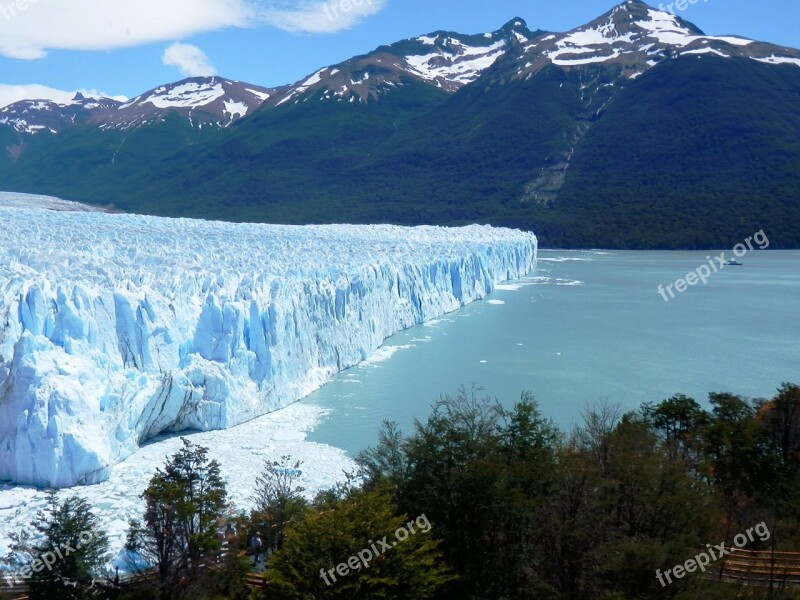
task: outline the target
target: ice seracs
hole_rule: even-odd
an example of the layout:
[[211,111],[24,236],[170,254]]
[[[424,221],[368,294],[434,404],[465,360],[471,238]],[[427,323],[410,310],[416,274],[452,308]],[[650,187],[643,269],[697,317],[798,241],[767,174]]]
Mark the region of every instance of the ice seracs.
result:
[[477,226],[461,228],[370,226],[312,226],[300,227],[236,224],[22,207],[0,205],[0,351],[0,480],[60,487],[105,480],[111,466],[159,433],[227,428],[290,404],[320,386],[334,373],[368,358],[389,335],[457,308],[489,293],[497,283],[525,275],[535,261],[536,239],[531,233]]

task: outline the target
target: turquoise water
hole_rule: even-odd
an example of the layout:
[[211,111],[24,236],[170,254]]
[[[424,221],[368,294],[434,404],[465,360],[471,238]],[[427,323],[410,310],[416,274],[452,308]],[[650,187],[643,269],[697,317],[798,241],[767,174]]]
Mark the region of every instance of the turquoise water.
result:
[[454,393],[460,385],[480,384],[488,394],[510,405],[524,389],[534,393],[544,414],[566,430],[579,420],[584,405],[605,399],[629,409],[682,392],[704,402],[710,391],[728,391],[751,397],[770,397],[782,381],[800,381],[800,252],[755,252],[744,256],[742,267],[728,267],[712,276],[707,284],[692,287],[666,304],[656,288],[671,283],[706,262],[707,252],[623,252],[541,251],[538,270],[522,281],[519,290],[503,290],[427,325],[412,328],[391,337],[375,359],[339,374],[327,385],[303,401],[331,408],[331,413],[308,439],[340,447],[352,453],[374,443],[381,420],[389,418],[409,430],[414,418],[425,419],[441,393]]

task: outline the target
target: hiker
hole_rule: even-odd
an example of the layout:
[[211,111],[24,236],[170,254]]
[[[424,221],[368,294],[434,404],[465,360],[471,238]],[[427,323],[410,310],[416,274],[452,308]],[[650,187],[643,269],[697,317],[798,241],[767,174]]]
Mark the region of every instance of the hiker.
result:
[[260,537],[256,534],[251,537],[249,545],[250,550],[253,555],[253,565],[255,566],[258,564],[259,556],[263,547],[263,543]]

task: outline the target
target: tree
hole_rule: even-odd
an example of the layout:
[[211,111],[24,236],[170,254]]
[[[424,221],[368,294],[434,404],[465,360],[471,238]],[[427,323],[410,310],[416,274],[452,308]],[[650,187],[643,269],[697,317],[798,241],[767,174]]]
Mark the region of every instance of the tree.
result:
[[128,549],[141,555],[147,563],[155,566],[158,574],[160,596],[162,600],[169,600],[197,595],[193,591],[202,587],[201,568],[204,562],[214,559],[221,546],[220,531],[226,505],[226,490],[217,461],[207,459],[208,449],[194,444],[182,437],[183,446],[166,464],[164,470],[158,469],[142,496],[145,502],[143,521],[131,520],[128,541]]
[[527,391],[510,410],[502,407],[497,401],[479,394],[480,390],[461,388],[456,396],[445,396],[435,405],[428,422],[415,424],[415,433],[401,445],[406,458],[395,462],[408,466],[400,492],[401,510],[411,514],[425,512],[431,516],[443,541],[442,550],[460,578],[451,597],[464,598],[468,593],[480,597],[529,598],[531,589],[543,590],[535,568],[538,533],[543,525],[541,508],[552,485],[556,460],[555,453],[560,436],[553,424],[542,418],[533,397]]
[[[432,531],[433,525],[426,518],[421,526],[419,517],[413,519],[398,513],[387,490],[368,491],[357,491],[345,498],[323,495],[321,503],[288,529],[284,546],[273,555],[267,575],[270,599],[301,600],[312,598],[319,600],[368,600],[372,599],[421,600],[434,597],[437,590],[453,578],[444,564]],[[396,533],[405,530],[402,536]]]
[[484,578],[495,583],[490,587],[503,597],[521,600],[548,598],[555,591],[542,580],[542,575],[533,568],[542,558],[539,542],[545,524],[544,517],[548,497],[554,492],[557,460],[556,455],[562,436],[551,421],[542,417],[534,398],[529,392],[523,392],[520,399],[510,410],[502,409],[498,432],[500,460],[496,485],[499,490],[494,528],[489,535],[498,541],[488,547],[496,547],[494,554],[484,558],[488,568]]
[[575,429],[573,436],[573,443],[583,450],[594,456],[604,475],[607,470],[608,464],[609,444],[610,436],[619,422],[622,415],[621,406],[607,402],[601,402],[595,405],[586,407],[582,412],[583,424]]
[[503,541],[493,534],[503,500],[503,490],[500,484],[506,461],[501,453],[500,423],[503,412],[498,402],[488,397],[479,395],[480,389],[475,387],[469,392],[462,387],[455,396],[444,395],[434,408],[426,423],[415,422],[415,433],[407,441],[407,460],[411,466],[401,509],[411,514],[425,512],[434,520],[444,541],[443,550],[460,577],[459,588],[481,591],[496,584],[497,580],[485,576],[488,569],[487,557],[495,556],[496,545]]
[[103,593],[104,582],[97,580],[104,575],[103,569],[108,560],[108,538],[86,500],[77,496],[71,496],[60,503],[56,492],[52,491],[48,495],[46,509],[39,511],[32,525],[33,533],[24,532],[12,535],[12,558],[5,563],[15,563],[19,574],[29,585],[29,597],[33,600],[51,600],[55,598],[67,600],[79,600],[95,597]]
[[741,397],[726,393],[711,393],[708,398],[712,406],[712,416],[705,430],[705,452],[712,466],[713,481],[727,498],[739,495],[752,495],[765,483],[764,478],[769,478],[769,446],[765,433],[765,426],[756,418],[756,413],[753,407]]
[[796,472],[800,466],[800,386],[784,382],[779,389],[777,395],[763,407],[765,415],[764,420],[783,464]]
[[255,507],[251,517],[251,522],[266,545],[265,549],[269,555],[279,549],[283,542],[285,530],[292,521],[304,513],[307,506],[301,495],[306,489],[297,483],[302,474],[301,469],[302,461],[293,461],[291,456],[285,455],[278,461],[266,461],[262,474],[256,479],[256,488],[253,498]]
[[367,449],[359,453],[355,458],[361,469],[361,474],[368,487],[388,484],[392,487],[395,500],[399,502],[401,491],[407,480],[409,467],[405,451],[405,440],[397,423],[385,419],[379,432],[379,439],[377,447]]
[[691,452],[696,449],[696,436],[707,419],[707,414],[695,400],[682,394],[677,394],[656,405],[648,403],[642,407],[642,414],[648,425],[661,435],[668,444],[668,448],[671,452],[681,454],[684,458],[688,458]]

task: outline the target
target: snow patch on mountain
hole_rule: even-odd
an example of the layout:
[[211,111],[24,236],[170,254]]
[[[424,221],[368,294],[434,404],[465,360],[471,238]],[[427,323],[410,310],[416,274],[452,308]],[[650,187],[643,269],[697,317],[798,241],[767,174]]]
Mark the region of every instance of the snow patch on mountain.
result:
[[605,62],[619,57],[621,53],[618,49],[609,55],[604,55],[585,58],[559,59],[556,57],[561,55],[560,53],[555,57],[550,57],[553,64],[561,66],[575,66],[588,64]]
[[436,82],[438,87],[444,87],[445,82],[455,82],[462,85],[466,85],[476,80],[484,71],[490,67],[504,54],[506,43],[503,39],[487,47],[469,47],[450,37],[442,47],[431,53],[423,55],[413,55],[405,57],[406,62],[413,73],[426,80]]
[[43,125],[29,124],[27,120],[22,118],[18,118],[0,117],[0,124],[10,125],[19,133],[34,134],[48,129],[51,133],[56,133],[56,131]]
[[270,93],[262,92],[248,88],[245,89],[263,102],[271,97]]
[[224,103],[225,110],[225,114],[229,115],[232,120],[236,118],[242,117],[246,115],[249,107],[245,104],[241,102],[227,101],[227,99]]
[[694,55],[713,54],[725,58],[730,58],[730,55],[724,53],[718,50],[713,48],[708,47],[694,50],[688,50],[681,53],[681,55]]
[[140,103],[149,103],[158,108],[163,109],[177,107],[183,108],[205,106],[224,96],[226,92],[220,83],[212,81],[203,83],[191,82],[172,87],[165,86],[155,89],[153,93],[144,98],[135,100],[131,103],[121,106],[120,110],[126,108],[133,104]]
[[635,22],[637,26],[649,32],[649,36],[657,39],[660,43],[673,46],[687,46],[699,40],[712,40],[738,46],[746,46],[754,42],[752,40],[730,36],[703,36],[697,35],[679,22],[677,17],[666,12],[650,9],[648,13],[648,19]]
[[783,57],[772,55],[767,57],[761,58],[753,58],[753,59],[763,63],[772,64],[793,64],[800,67],[800,58]]

